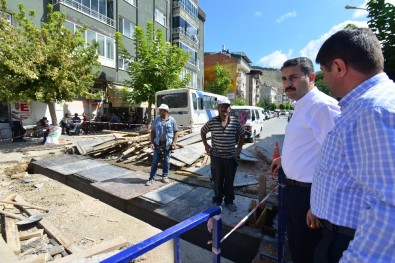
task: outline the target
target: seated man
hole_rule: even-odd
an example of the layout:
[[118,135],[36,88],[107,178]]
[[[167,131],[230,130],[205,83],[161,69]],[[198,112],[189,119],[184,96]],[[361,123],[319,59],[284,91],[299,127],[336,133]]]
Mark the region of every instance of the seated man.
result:
[[37,122],[37,127],[38,125],[37,129],[40,129],[43,133],[43,139],[42,143],[44,144],[46,141],[47,135],[48,137],[49,130],[49,126],[48,122],[47,117],[44,117]]
[[70,129],[74,129],[74,125],[70,117],[70,113],[65,113],[65,115],[62,119],[60,123],[60,124],[62,128],[62,134],[64,134],[66,130],[66,133],[67,135],[71,135],[69,133]]
[[79,134],[80,130],[81,119],[78,115],[78,113],[75,113],[73,118],[71,120],[74,125],[73,131],[75,134]]
[[13,138],[12,142],[26,142],[26,141],[23,137],[26,132],[27,131],[23,128],[22,123],[23,118],[18,114],[20,113],[16,111],[12,111],[11,118],[10,126],[13,134],[12,136]]
[[84,113],[82,114],[83,118],[81,126],[82,131],[83,129],[84,134],[91,134],[91,128],[92,130],[91,126],[92,127],[90,123],[90,120],[86,113]]

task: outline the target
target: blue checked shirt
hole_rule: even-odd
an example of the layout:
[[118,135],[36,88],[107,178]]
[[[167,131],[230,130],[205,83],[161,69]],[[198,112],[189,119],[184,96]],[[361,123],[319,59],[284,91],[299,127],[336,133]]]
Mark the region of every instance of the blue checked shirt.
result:
[[367,80],[346,95],[339,103],[342,112],[335,122],[335,127],[328,134],[323,144],[313,179],[311,194],[311,211],[319,218],[326,219],[334,224],[356,229],[355,237],[345,252],[340,262],[395,262],[395,84],[384,72]]

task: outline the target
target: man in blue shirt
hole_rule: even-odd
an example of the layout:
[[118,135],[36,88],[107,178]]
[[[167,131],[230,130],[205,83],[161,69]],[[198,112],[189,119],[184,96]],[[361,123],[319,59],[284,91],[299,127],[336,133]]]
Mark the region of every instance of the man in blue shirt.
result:
[[[341,115],[336,119],[334,128],[328,134],[323,144],[313,179],[311,194],[311,211],[307,216],[307,224],[313,228],[323,225],[323,236],[316,250],[315,262],[395,262],[395,84],[384,72],[384,59],[379,41],[369,28],[354,28],[339,31],[326,40],[319,51],[316,60],[321,66],[325,82],[334,96],[340,97]],[[313,214],[320,218],[320,222],[314,220]]]
[[149,180],[146,182],[146,186],[152,185],[155,180],[158,164],[161,156],[163,155],[163,162],[162,183],[169,183],[168,177],[168,173],[170,165],[171,150],[175,149],[176,147],[178,132],[178,127],[176,122],[174,118],[169,115],[169,107],[165,104],[161,104],[158,108],[160,116],[156,117],[151,128],[151,134],[150,138],[151,142],[151,147],[154,151]]

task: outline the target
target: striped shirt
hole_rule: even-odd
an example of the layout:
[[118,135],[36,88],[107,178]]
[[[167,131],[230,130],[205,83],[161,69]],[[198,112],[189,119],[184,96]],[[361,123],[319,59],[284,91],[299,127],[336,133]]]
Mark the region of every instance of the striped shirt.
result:
[[343,255],[341,262],[395,262],[395,83],[390,80],[384,72],[369,79],[358,86],[345,96],[340,102],[342,112],[340,116],[335,122],[335,127],[329,132],[323,145],[314,175],[311,193],[311,207],[313,214],[334,224],[356,229],[355,237]]
[[211,119],[202,127],[201,131],[206,134],[211,131],[211,141],[212,151],[210,155],[225,158],[232,158],[235,154],[235,146],[237,142],[238,137],[244,133],[244,129],[236,118],[230,115],[228,123],[224,128],[221,124],[220,116],[216,116]]

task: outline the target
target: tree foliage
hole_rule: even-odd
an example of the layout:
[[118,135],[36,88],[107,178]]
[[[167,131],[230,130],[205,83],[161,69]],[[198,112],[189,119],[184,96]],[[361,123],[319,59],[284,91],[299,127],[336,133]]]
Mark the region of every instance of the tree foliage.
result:
[[247,103],[245,99],[241,98],[237,98],[233,100],[232,104],[234,105],[243,106],[247,105]]
[[[34,13],[32,9],[27,16],[24,6],[20,3],[18,12],[12,15],[18,25],[14,26],[2,18],[0,22],[0,54],[2,58],[0,62],[0,100],[7,102],[30,101],[42,102],[47,104],[52,118],[52,123],[56,124],[55,102],[64,101],[71,101],[78,97],[91,97],[90,90],[97,75],[93,70],[94,66],[99,66],[97,51],[97,43],[85,43],[85,39],[81,37],[87,26],[81,28],[74,33],[64,26],[66,14],[54,11],[52,5],[48,5],[48,11],[46,19],[40,26],[35,24],[32,20]],[[2,0],[2,9],[6,10],[5,1]]]
[[333,97],[328,87],[323,80],[323,78],[324,76],[322,71],[318,71],[317,73],[316,71],[315,85],[319,90],[328,95]]
[[263,97],[258,103],[257,105],[260,107],[265,108],[263,109],[268,110],[270,106],[271,102],[271,101],[270,97]]
[[207,91],[217,94],[224,95],[227,93],[231,85],[231,75],[229,70],[228,70],[218,63],[215,65],[214,72],[214,80],[212,81],[207,81]]
[[368,23],[369,27],[373,30],[378,38],[382,44],[382,48],[385,60],[384,67],[385,67],[385,71],[391,79],[395,80],[395,18],[395,6],[383,0],[369,0],[367,4],[368,16],[369,20]]
[[[131,79],[125,81],[127,88],[122,91],[121,95],[124,100],[130,103],[135,103],[148,102],[148,112],[151,112],[152,105],[155,101],[155,93],[162,90],[186,87],[190,79],[190,75],[181,79],[181,72],[189,59],[190,55],[180,48],[170,43],[164,41],[163,33],[161,29],[155,31],[153,22],[148,22],[145,35],[143,27],[135,26],[134,42],[136,53],[134,57],[127,52],[123,45],[120,34],[116,35],[117,43],[123,58],[131,61],[127,71]],[[151,114],[147,122],[150,123]]]

